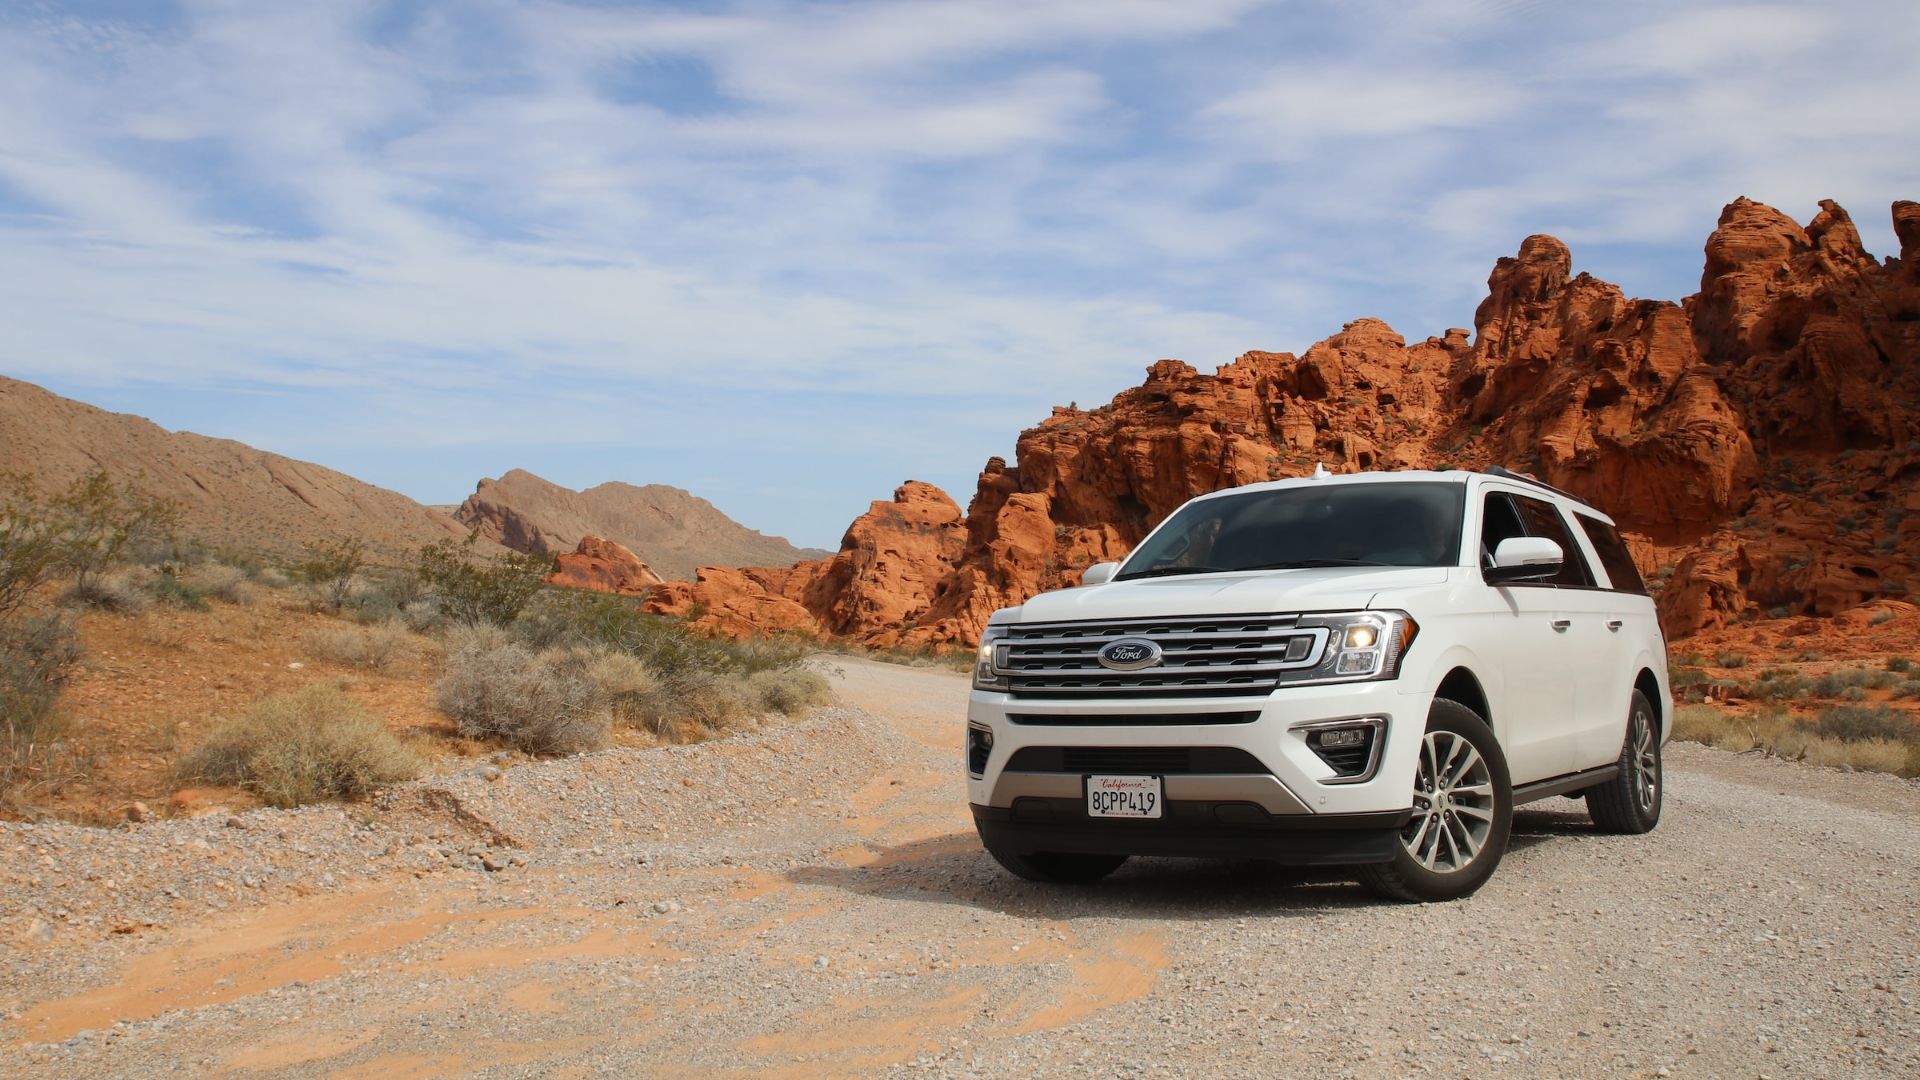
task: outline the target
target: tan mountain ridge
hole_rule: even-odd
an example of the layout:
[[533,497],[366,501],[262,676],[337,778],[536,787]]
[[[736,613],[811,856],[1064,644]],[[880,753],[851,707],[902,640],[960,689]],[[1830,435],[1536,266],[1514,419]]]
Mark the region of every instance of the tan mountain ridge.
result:
[[97,468],[181,506],[183,534],[212,546],[280,555],[296,554],[306,542],[344,537],[360,537],[382,558],[396,558],[427,542],[467,536],[469,528],[404,496],[321,466],[253,448],[239,442],[166,429],[139,416],[111,412],[54,394],[36,385],[0,375],[0,472],[26,473],[44,490],[58,489]]
[[639,486],[615,481],[576,491],[517,468],[496,479],[481,479],[474,493],[454,513],[455,518],[481,535],[516,551],[540,555],[572,552],[587,538],[610,540],[625,548],[662,578],[691,578],[697,566],[786,565],[827,556],[827,551],[795,548],[782,537],[764,535],[733,520],[709,502],[680,488],[658,484]]

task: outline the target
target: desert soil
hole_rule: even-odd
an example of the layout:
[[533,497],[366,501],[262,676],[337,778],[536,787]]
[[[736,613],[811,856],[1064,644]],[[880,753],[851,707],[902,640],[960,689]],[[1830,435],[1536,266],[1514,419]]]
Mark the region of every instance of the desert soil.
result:
[[1098,888],[1035,887],[1000,872],[973,840],[957,763],[966,682],[952,673],[835,658],[842,705],[756,733],[691,747],[628,749],[502,770],[486,763],[387,793],[372,805],[220,814],[107,829],[0,823],[0,1072],[21,1076],[282,1075],[294,1076],[935,1075],[1101,1074],[1403,1076],[1908,1076],[1920,1074],[1920,786],[1891,777],[1830,771],[1673,744],[1665,822],[1645,838],[1594,835],[1578,803],[1554,800],[1522,811],[1507,862],[1480,894],[1449,906],[1383,905],[1336,878],[1247,864],[1136,860]]

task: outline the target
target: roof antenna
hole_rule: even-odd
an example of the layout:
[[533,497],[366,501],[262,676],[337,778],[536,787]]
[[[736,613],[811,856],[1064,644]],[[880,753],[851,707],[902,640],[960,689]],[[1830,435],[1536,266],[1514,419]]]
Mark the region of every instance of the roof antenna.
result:
[[1331,475],[1322,462],[1316,462],[1315,470],[1312,475],[1313,479],[1324,479]]

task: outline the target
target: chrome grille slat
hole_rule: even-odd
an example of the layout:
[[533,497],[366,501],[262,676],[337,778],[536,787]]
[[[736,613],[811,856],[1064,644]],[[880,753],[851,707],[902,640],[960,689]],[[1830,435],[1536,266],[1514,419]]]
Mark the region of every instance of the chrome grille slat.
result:
[[[1011,693],[1016,696],[1075,698],[1220,695],[1245,696],[1271,692],[1285,672],[1314,666],[1325,656],[1326,629],[1300,626],[1298,614],[1245,614],[1012,625],[999,646]],[[1162,648],[1162,662],[1154,667],[1131,671],[1113,671],[1099,664],[1100,649],[1119,638],[1147,638]],[[1287,660],[1289,644],[1303,637],[1311,641],[1305,657]]]

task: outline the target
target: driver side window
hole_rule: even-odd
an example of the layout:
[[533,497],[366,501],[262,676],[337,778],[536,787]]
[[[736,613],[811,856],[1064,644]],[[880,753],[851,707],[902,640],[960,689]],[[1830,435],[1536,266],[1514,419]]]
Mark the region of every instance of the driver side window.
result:
[[1494,553],[1499,543],[1509,538],[1524,537],[1528,534],[1510,496],[1497,492],[1490,492],[1485,497],[1481,522],[1481,566],[1492,567]]

